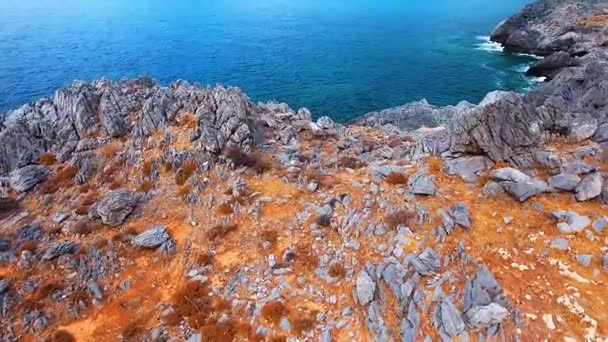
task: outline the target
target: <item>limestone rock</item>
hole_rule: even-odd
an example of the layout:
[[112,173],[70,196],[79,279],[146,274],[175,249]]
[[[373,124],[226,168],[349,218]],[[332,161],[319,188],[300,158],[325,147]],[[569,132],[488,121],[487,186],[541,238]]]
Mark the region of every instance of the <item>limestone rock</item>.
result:
[[139,198],[132,191],[124,189],[114,190],[104,197],[96,206],[97,215],[102,219],[103,223],[112,226],[117,226],[123,223],[125,219],[133,210],[137,204]]
[[13,189],[19,192],[26,192],[28,191],[38,184],[46,180],[49,174],[48,167],[40,165],[30,165],[21,168],[14,171],[10,175],[10,184]]
[[367,272],[364,268],[359,273],[356,280],[356,288],[357,298],[361,306],[362,305],[366,305],[372,301],[374,297],[376,284],[375,282]]

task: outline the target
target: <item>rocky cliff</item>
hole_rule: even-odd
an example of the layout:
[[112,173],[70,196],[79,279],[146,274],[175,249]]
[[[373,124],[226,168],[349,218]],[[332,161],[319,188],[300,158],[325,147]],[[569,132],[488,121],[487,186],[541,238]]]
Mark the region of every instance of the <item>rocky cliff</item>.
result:
[[203,87],[179,81],[164,88],[149,78],[125,81],[76,82],[54,94],[0,117],[0,341],[35,340],[64,341],[412,341],[501,339],[506,340],[605,340],[608,336],[608,317],[604,311],[608,277],[608,57],[604,42],[606,4],[600,1],[539,1],[497,26],[492,37],[511,51],[546,55],[531,71],[551,80],[527,94],[492,92],[478,105],[466,103],[438,108],[422,101],[365,115],[345,126],[323,117],[314,122],[308,109],[294,110],[281,103],[254,103],[238,88]]

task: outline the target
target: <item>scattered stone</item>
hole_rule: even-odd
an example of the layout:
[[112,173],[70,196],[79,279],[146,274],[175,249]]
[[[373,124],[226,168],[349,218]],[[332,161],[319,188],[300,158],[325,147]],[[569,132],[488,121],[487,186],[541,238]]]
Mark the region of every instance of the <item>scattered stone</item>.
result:
[[411,262],[412,264],[419,273],[424,276],[434,275],[439,269],[441,264],[441,260],[437,253],[429,247],[426,247],[422,253],[412,259]]
[[65,254],[71,254],[78,248],[78,244],[74,242],[70,241],[62,241],[54,244],[49,248],[46,251],[42,257],[42,260],[51,260]]
[[466,327],[460,312],[452,302],[449,298],[444,298],[442,302],[438,305],[438,309],[436,315],[436,324],[440,324],[439,325],[438,329],[444,331],[447,335],[451,337],[455,337],[461,335],[464,331]]
[[320,207],[319,206],[316,213],[317,215],[317,223],[321,225],[322,226],[328,226],[330,225],[334,210],[331,204],[328,203]]
[[598,172],[593,172],[583,178],[581,182],[576,186],[575,191],[575,196],[578,201],[586,201],[597,197],[601,194],[602,190],[603,180],[601,174]]
[[569,246],[569,241],[563,238],[555,238],[551,243],[551,248],[559,250],[567,250]]
[[509,216],[505,216],[504,218],[503,216],[503,220],[504,224],[508,225],[509,224],[513,221],[513,217]]
[[549,178],[549,186],[556,189],[566,191],[573,191],[580,182],[581,178],[574,174],[561,173],[555,176]]
[[117,226],[123,223],[125,219],[133,210],[137,204],[138,198],[132,191],[124,189],[120,190],[116,190],[111,192],[96,205],[96,211],[99,216],[102,219],[103,223],[112,226]]
[[436,187],[434,183],[434,177],[425,175],[424,171],[419,171],[410,177],[408,181],[409,192],[418,195],[425,195],[429,196],[434,195],[436,191]]
[[91,294],[95,299],[102,300],[103,298],[103,293],[101,289],[97,283],[92,279],[91,279],[87,281],[87,288]]
[[590,218],[586,216],[581,216],[577,213],[572,211],[567,211],[559,210],[555,212],[554,211],[553,216],[559,220],[557,227],[562,233],[567,234],[571,234],[582,231],[591,224]]
[[164,226],[160,225],[156,225],[136,236],[132,240],[132,245],[143,248],[156,248],[160,246],[165,242],[170,239],[170,237],[166,230]]
[[500,324],[508,315],[508,310],[502,306],[496,303],[491,303],[484,306],[474,306],[466,312],[465,316],[465,320],[468,326],[472,328],[477,330],[484,329],[496,324]]
[[8,290],[10,284],[8,280],[0,280],[0,295],[7,291],[7,288]]
[[605,216],[593,222],[592,227],[598,233],[602,231],[607,227],[608,227],[608,217]]
[[592,255],[588,254],[579,254],[575,256],[578,263],[585,267],[587,267],[591,264],[592,260]]
[[359,273],[356,280],[356,288],[357,298],[360,304],[360,305],[364,306],[371,302],[374,298],[375,290],[376,285],[374,281],[364,268]]
[[310,182],[307,186],[307,189],[311,192],[316,192],[318,188],[318,183],[314,182]]
[[449,209],[448,213],[451,217],[453,219],[454,223],[466,229],[470,229],[471,227],[470,214],[467,207],[464,203],[460,202],[453,206]]

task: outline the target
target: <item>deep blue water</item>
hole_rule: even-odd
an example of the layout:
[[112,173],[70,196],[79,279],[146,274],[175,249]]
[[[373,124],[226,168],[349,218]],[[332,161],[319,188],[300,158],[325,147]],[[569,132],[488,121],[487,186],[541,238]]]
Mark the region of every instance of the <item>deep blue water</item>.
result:
[[147,74],[165,84],[178,78],[205,84],[220,83],[242,87],[253,100],[279,99],[295,108],[303,106],[310,108],[315,116],[329,115],[338,120],[345,120],[359,114],[424,98],[435,104],[455,104],[461,100],[477,102],[489,91],[499,89],[523,91],[532,83],[521,74],[531,59],[523,56],[512,56],[485,49],[479,36],[486,36],[499,21],[519,10],[528,0],[199,0],[0,0],[0,112],[47,95],[75,79],[91,80],[104,76],[117,79]]

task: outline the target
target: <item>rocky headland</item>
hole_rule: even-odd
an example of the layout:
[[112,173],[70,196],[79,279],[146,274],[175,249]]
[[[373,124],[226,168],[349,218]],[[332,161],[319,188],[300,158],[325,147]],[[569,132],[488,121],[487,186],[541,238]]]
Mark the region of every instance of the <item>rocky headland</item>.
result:
[[315,120],[307,109],[294,110],[281,103],[253,103],[239,88],[205,87],[178,80],[165,88],[148,78],[116,82],[104,79],[90,83],[77,81],[47,97],[0,116],[0,341],[365,341],[538,340],[605,341],[608,337],[608,159],[608,4],[600,1],[558,0],[535,2],[497,26],[491,37],[510,51],[544,56],[528,72],[548,79],[527,94],[493,91],[480,103],[438,107],[422,101],[367,114],[344,126],[324,116]]

